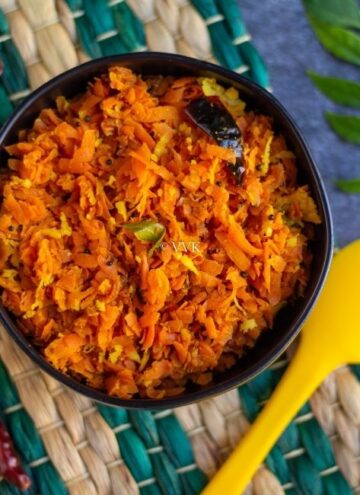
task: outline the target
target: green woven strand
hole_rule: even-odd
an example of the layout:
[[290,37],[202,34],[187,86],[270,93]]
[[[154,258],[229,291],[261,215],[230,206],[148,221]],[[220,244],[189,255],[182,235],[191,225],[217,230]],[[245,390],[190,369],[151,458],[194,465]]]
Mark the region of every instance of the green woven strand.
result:
[[156,421],[150,411],[132,410],[134,411],[129,411],[130,420],[136,430],[144,442],[147,448],[151,448],[155,447],[159,445],[159,435],[157,429]]
[[159,484],[162,491],[165,495],[182,495],[182,486],[178,475],[173,465],[170,461],[167,455],[162,452],[152,454],[152,462],[154,467],[154,471]]
[[141,495],[163,495],[158,485],[159,484],[153,483],[149,485],[141,488],[140,491]]
[[304,446],[315,468],[320,471],[333,467],[336,462],[332,450],[331,444],[328,437],[325,434],[315,419],[312,419],[298,425],[299,432]]
[[[154,477],[154,473],[152,464],[146,449],[144,443],[132,427],[122,431],[116,434],[122,456],[126,464],[130,470],[135,480],[138,482],[144,481]],[[128,413],[125,409],[109,407],[99,403],[97,406],[100,413],[105,420],[109,425],[113,429],[121,425],[129,424],[129,417]],[[157,484],[154,483],[141,489],[142,495],[160,495],[160,490]]]
[[264,88],[268,88],[270,83],[268,71],[263,59],[258,51],[251,42],[247,41],[238,45],[238,49],[246,63],[249,65],[250,69],[249,73],[244,73],[244,75],[249,76],[252,80]]
[[202,492],[203,488],[207,485],[208,480],[204,473],[200,469],[196,468],[195,469],[187,473],[182,474],[181,479],[183,490],[184,495],[196,495]]
[[0,84],[0,125],[2,125],[7,119],[11,114],[13,110],[13,106],[2,84]]
[[[220,19],[219,21],[209,24],[208,28],[212,44],[213,52],[219,63],[231,69],[236,70],[245,64],[237,49],[233,45],[230,37],[226,30],[224,23]],[[205,20],[211,19],[213,17],[221,15],[216,6],[214,0],[191,0],[191,2]]]
[[43,495],[67,495],[68,491],[60,477],[57,471],[54,467],[51,462],[48,462],[32,468],[33,477],[35,480],[38,487],[38,494]]
[[28,490],[24,492],[20,491],[18,488],[11,484],[6,481],[2,481],[1,483],[0,481],[0,494],[3,495],[32,495],[30,491]]
[[[10,95],[19,92],[28,88],[28,80],[25,66],[21,57],[16,47],[11,39],[0,42],[0,58],[3,63],[3,72],[1,76],[1,79],[5,89]],[[7,19],[3,12],[0,9],[0,35],[10,35],[10,31]]]
[[115,25],[119,33],[119,35],[127,50],[130,52],[142,50],[146,48],[145,34],[142,23],[125,2],[113,5],[111,8],[114,19]]
[[272,370],[266,370],[258,375],[252,380],[247,384],[248,388],[252,394],[256,397],[257,401],[261,402],[267,400],[271,394],[273,389]]
[[[46,456],[46,452],[41,439],[35,426],[32,420],[25,409],[19,409],[4,415],[5,422],[17,450],[20,454],[22,460],[25,466]],[[29,475],[33,481],[33,485],[28,494],[37,493],[49,495],[66,495],[68,492],[61,478],[51,462],[47,462],[29,470]],[[2,362],[0,360],[0,381],[1,385],[0,404],[0,410],[4,411],[21,403],[16,389],[12,382],[8,373]],[[3,484],[1,484],[0,494],[2,495]],[[21,494],[18,491],[8,493]]]
[[[27,463],[31,463],[46,456],[47,455],[38,432],[34,424],[24,409],[22,409],[6,415],[6,422],[16,448],[20,452],[22,457]],[[39,489],[40,494],[46,493],[48,495],[66,495],[68,492],[58,473],[50,461],[32,468],[32,474]]]
[[[78,15],[74,18],[76,27],[77,35],[82,48],[83,48],[84,52],[92,58],[98,58],[102,56],[101,48],[96,40],[96,36],[94,31],[92,27],[88,22],[87,18],[84,14],[82,15]],[[79,13],[83,12],[83,7],[82,0],[66,0],[67,4],[72,12],[76,12]]]
[[[66,0],[69,7],[73,12],[83,12],[83,15],[76,15],[75,20],[78,37],[81,45],[85,52],[92,58],[97,58],[103,56],[135,51],[144,49],[145,45],[145,36],[142,24],[125,2],[109,6],[105,0]],[[118,34],[97,42],[96,37],[115,30],[119,31]]]
[[[151,493],[160,493],[160,490],[165,495],[180,495],[179,490],[168,492],[169,487],[177,487],[179,483],[177,474],[167,459],[163,459],[164,454],[153,454],[150,458],[144,445],[138,435],[132,429],[128,429],[116,434],[123,457],[125,461],[136,481],[140,482],[153,477],[157,480],[157,485],[155,483],[142,489],[141,491],[143,495]],[[162,460],[161,464],[159,461],[159,456]],[[160,489],[157,488],[158,485]]]
[[294,423],[290,423],[290,424],[282,434],[277,443],[281,450],[283,454],[285,454],[300,447],[300,443],[301,441],[298,428]]
[[[149,411],[129,411],[130,419],[134,427],[144,442],[147,448],[153,448],[160,445],[160,440],[167,454],[172,462],[177,468],[186,467],[194,463],[191,445],[187,436],[174,415],[169,415],[156,421],[153,416]],[[182,493],[191,495],[199,493],[206,484],[207,480],[204,474],[196,467],[194,470],[178,475],[183,489]],[[153,459],[154,470],[156,475],[158,469],[163,470],[162,463],[165,462],[165,467],[168,464],[166,459],[158,458],[154,454]],[[172,471],[171,463],[168,468]],[[163,479],[160,476],[159,480]]]
[[241,401],[244,412],[250,422],[253,422],[260,411],[260,407],[258,402],[254,396],[251,392],[249,388],[249,382],[238,389],[239,391]]
[[[129,414],[131,422],[147,448],[153,448],[159,445],[159,436],[157,430],[156,423],[152,415],[149,411],[141,411],[135,410],[133,411],[129,411]],[[141,490],[143,495],[152,495],[154,487],[154,485],[149,485]],[[160,489],[156,485],[156,489],[160,494]]]
[[[137,482],[142,481],[153,477],[153,471],[151,463],[144,444],[142,441],[132,428],[116,433],[116,437],[118,440],[121,452],[122,455],[126,464]],[[129,419],[127,411],[124,409],[117,409],[100,404],[98,407],[100,413],[108,424],[113,428],[129,423]]]
[[286,366],[283,366],[283,367],[276,369],[271,370],[271,381],[273,385],[272,388],[272,390],[278,385],[286,370]]
[[305,403],[298,412],[296,416],[297,417],[302,416],[306,414],[311,413],[312,411],[309,404],[307,403]]
[[[161,442],[165,450],[176,467],[180,468],[189,466],[195,463],[192,448],[188,438],[186,434],[175,416],[171,414],[158,419],[157,424]],[[192,470],[181,474],[180,478],[183,487],[184,493],[190,495],[199,493],[206,484],[207,483],[207,479],[203,472],[196,468]]]
[[96,40],[95,34],[92,29],[87,20],[84,16],[75,19],[77,32],[80,43],[86,54],[93,58],[100,58],[102,55],[101,49],[98,42]]
[[360,365],[353,365],[350,367],[353,373],[354,373],[358,380],[360,380]]
[[267,466],[275,475],[280,481],[283,484],[290,482],[292,478],[286,459],[285,459],[281,450],[279,446],[275,445],[271,451],[268,455],[265,460]]
[[116,434],[121,450],[122,455],[127,465],[131,471],[136,481],[141,481],[153,477],[153,471],[151,462],[144,444],[134,430],[129,428]]
[[[162,492],[167,495],[197,495],[206,483],[205,475],[196,468],[186,473],[178,474],[175,467],[185,467],[193,464],[194,460],[189,440],[175,417],[171,415],[155,420],[151,413],[147,411],[127,411],[123,409],[115,409],[99,404],[98,409],[104,418],[112,428],[131,422],[134,429],[128,428],[116,434],[123,457],[135,479],[139,483],[150,478],[155,477]],[[158,488],[154,483],[141,489],[142,495],[152,495],[159,492]],[[149,455],[146,448],[151,449],[161,446],[160,440],[164,448],[164,452],[154,452]],[[176,450],[174,445],[178,446]]]
[[192,464],[194,461],[191,445],[183,429],[182,429],[175,416],[173,414],[164,417],[157,420],[159,434],[160,436],[161,442],[172,460],[177,467],[183,467]]
[[295,487],[296,485],[298,495],[325,495],[323,485],[320,477],[317,471],[306,454],[292,459],[290,459],[288,463],[291,471],[293,475],[293,480]]
[[30,463],[46,456],[46,453],[40,437],[35,426],[24,409],[12,412],[6,416],[6,423],[13,439],[15,445],[18,450],[21,450],[22,456],[28,463]]
[[160,484],[160,480],[155,478],[155,475],[151,461],[143,443],[133,429],[128,429],[118,433],[116,435],[121,451],[123,457],[126,464],[130,470],[135,480],[139,482],[153,478],[157,479],[154,483],[141,489],[142,495],[160,495],[161,492],[158,484]]
[[153,484],[141,488],[140,491],[141,495],[164,495],[161,491],[158,485],[154,483],[151,483]]
[[87,16],[87,17],[93,28],[96,36],[101,35],[107,31],[111,31],[115,29],[114,21],[110,10],[107,5],[107,2],[103,0],[83,0],[83,7]]
[[6,369],[1,360],[0,361],[0,381],[1,385],[0,402],[0,410],[2,411],[10,407],[20,404],[20,400],[16,388],[13,386],[8,373]]
[[344,478],[341,473],[337,472],[330,475],[328,475],[323,478],[324,492],[327,495],[352,495],[353,491]]
[[232,40],[244,61],[250,66],[250,72],[243,74],[248,76],[261,86],[266,87],[269,85],[269,77],[266,65],[263,59],[257,50],[250,41],[236,42],[242,37],[246,37],[248,34],[240,8],[237,0],[215,0],[220,12],[224,15],[229,33]]
[[98,403],[97,407],[100,413],[105,420],[111,428],[115,428],[122,424],[128,423],[128,414],[126,410],[121,408],[109,407],[103,404]]
[[[113,17],[110,9],[107,4],[106,0],[83,0],[83,5],[86,17],[88,22],[92,27],[96,36],[100,36],[111,31],[115,31],[116,29]],[[98,41],[102,54],[106,56],[111,55],[125,53],[127,52],[127,48],[125,44],[117,34],[108,38]]]

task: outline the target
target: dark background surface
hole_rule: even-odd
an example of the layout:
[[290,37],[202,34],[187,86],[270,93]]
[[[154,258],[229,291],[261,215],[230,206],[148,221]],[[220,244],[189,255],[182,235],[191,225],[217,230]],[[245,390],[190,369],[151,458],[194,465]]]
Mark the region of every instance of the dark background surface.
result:
[[355,111],[333,104],[317,91],[306,75],[305,70],[310,68],[321,74],[360,80],[360,69],[334,58],[320,46],[308,23],[300,0],[265,0],[260,3],[249,0],[240,0],[240,4],[248,29],[252,36],[255,44],[268,64],[273,92],[294,118],[304,135],[322,175],[328,193],[335,226],[335,240],[340,247],[360,236],[360,195],[348,195],[337,190],[333,184],[334,179],[360,177],[360,146],[352,145],[338,138],[329,128],[323,116],[324,110],[348,113]]

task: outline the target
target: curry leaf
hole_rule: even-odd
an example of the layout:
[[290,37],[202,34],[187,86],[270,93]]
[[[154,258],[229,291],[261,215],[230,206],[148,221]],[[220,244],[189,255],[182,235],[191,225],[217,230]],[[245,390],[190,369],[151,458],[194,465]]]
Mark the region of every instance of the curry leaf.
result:
[[309,19],[317,37],[322,45],[333,55],[341,59],[356,65],[360,65],[360,36],[349,30],[343,28],[319,21],[313,16],[309,15]]
[[356,108],[360,108],[360,84],[354,81],[338,78],[320,75],[313,71],[309,70],[306,72],[310,78],[321,92],[334,102]]
[[326,112],[325,115],[328,122],[331,127],[339,136],[345,140],[355,144],[360,144],[360,117],[355,116],[338,114],[330,112]]
[[347,193],[353,193],[360,194],[360,178],[356,178],[358,179],[346,180],[337,180],[335,183],[340,190]]
[[155,250],[159,248],[161,245],[164,238],[166,232],[165,231],[165,227],[163,233],[157,240],[149,251],[149,256],[152,256]]
[[357,0],[303,0],[306,9],[308,13],[316,18],[320,21],[339,26],[346,27],[360,28],[360,11]]
[[138,222],[123,224],[122,226],[127,230],[133,232],[136,238],[142,241],[151,242],[155,243],[149,252],[150,257],[153,253],[160,245],[165,235],[166,231],[165,227],[161,224],[157,222],[151,221],[144,221],[142,222]]
[[137,239],[144,241],[151,242],[155,242],[159,240],[163,236],[165,232],[165,228],[162,224],[152,221],[145,221],[141,222],[128,223],[124,224],[123,223],[122,227],[129,231],[133,232]]

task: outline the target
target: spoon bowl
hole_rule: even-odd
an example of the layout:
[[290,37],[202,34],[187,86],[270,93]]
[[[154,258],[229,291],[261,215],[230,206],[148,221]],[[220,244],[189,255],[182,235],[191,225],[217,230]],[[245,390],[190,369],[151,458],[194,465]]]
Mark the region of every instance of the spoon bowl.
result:
[[[305,324],[301,334],[302,347],[306,346],[307,351],[312,347],[314,351],[313,356],[318,361],[327,361],[332,369],[344,363],[360,363],[360,303],[359,299],[360,293],[360,239],[345,247],[335,255],[323,292],[310,316]],[[321,354],[316,354],[317,350]]]

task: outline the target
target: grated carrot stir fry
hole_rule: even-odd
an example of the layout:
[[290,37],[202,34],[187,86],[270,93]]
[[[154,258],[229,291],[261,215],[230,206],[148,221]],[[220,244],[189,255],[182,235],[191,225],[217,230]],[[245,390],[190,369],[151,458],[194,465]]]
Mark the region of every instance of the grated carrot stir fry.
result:
[[[308,243],[320,218],[307,186],[297,186],[295,158],[282,136],[274,132],[271,118],[246,110],[235,88],[225,89],[211,79],[153,77],[144,79],[125,68],[116,66],[90,83],[85,93],[69,100],[59,96],[55,108],[44,108],[31,129],[20,132],[18,143],[6,147],[10,157],[0,179],[3,198],[0,213],[0,282],[3,303],[18,319],[27,337],[54,367],[93,387],[124,399],[135,396],[160,398],[181,393],[189,381],[204,385],[211,381],[213,374],[231,366],[270,327],[277,312],[289,299],[301,296],[307,284],[311,259]],[[220,146],[186,117],[184,109],[190,101],[203,95],[218,96],[235,119],[242,134],[244,176],[240,185],[234,182],[228,166],[235,161],[234,151]]]

